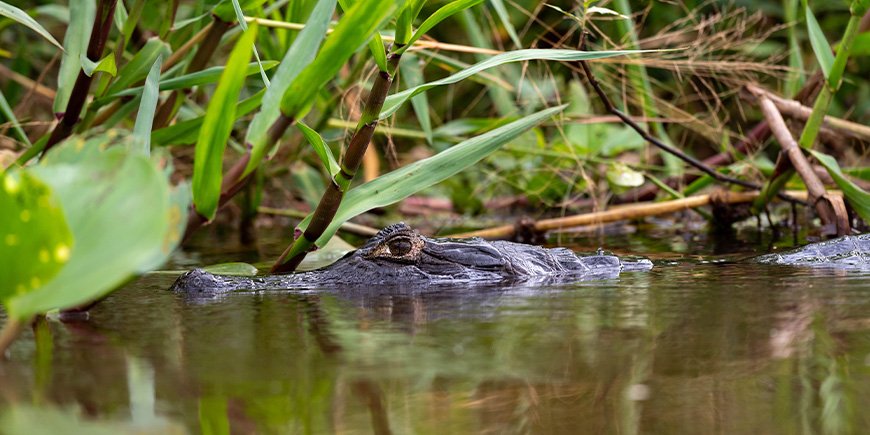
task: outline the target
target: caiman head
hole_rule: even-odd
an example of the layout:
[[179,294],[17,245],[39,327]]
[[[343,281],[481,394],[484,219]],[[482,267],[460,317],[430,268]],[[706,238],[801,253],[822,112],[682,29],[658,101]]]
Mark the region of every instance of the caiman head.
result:
[[[461,240],[428,238],[421,235],[404,223],[398,223],[385,228],[359,249],[350,253],[332,265],[322,270],[321,280],[330,281],[334,279],[358,283],[388,283],[495,280],[510,277],[538,276],[585,271],[591,268],[569,250],[562,248],[549,249],[536,246],[497,241],[491,242],[476,238]],[[600,256],[612,260],[613,271],[618,273],[620,269],[619,259],[612,256]],[[597,265],[604,268],[606,261]]]

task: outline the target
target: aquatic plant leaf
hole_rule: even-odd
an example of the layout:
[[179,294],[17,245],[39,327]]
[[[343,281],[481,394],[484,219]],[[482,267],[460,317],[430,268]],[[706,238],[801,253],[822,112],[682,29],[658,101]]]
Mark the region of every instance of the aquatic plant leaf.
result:
[[[178,122],[170,126],[156,130],[151,132],[151,139],[153,146],[166,146],[176,144],[191,144],[197,141],[200,128],[204,120],[205,115]],[[257,93],[238,103],[235,114],[236,121],[260,106],[264,94],[266,90],[262,89]]]
[[5,16],[29,28],[63,51],[63,46],[43,27],[26,13],[22,10],[5,2],[0,1],[0,15]]
[[251,55],[251,51],[258,26],[252,25],[237,42],[230,55],[218,85],[208,105],[207,111],[197,140],[192,181],[193,191],[193,200],[198,213],[210,220],[216,213],[221,190],[223,174],[222,166],[223,154],[234,123],[238,97],[246,77],[244,73]]
[[813,150],[808,150],[829,173],[843,193],[849,203],[860,217],[866,222],[870,222],[870,194],[847,178],[842,172],[835,158],[829,155]]
[[13,171],[9,173],[0,173],[0,244],[0,262],[3,266],[3,273],[0,273],[0,301],[6,302],[10,298],[38,287],[55,276],[67,261],[73,248],[73,237],[70,231],[62,208],[51,188],[33,175],[25,171]]
[[[24,320],[35,314],[80,305],[102,297],[133,277],[165,261],[180,239],[180,224],[186,221],[187,205],[185,195],[171,189],[167,173],[157,166],[156,161],[131,150],[126,138],[108,134],[87,140],[74,136],[48,152],[39,165],[26,168],[52,188],[63,209],[75,242],[68,261],[53,278],[36,288],[8,300],[7,308],[11,317]],[[120,139],[121,144],[108,146]]]
[[809,37],[811,45],[818,61],[824,76],[827,80],[834,62],[834,56],[832,53],[831,48],[826,38],[810,8],[807,6],[805,11],[806,15],[807,27]]
[[[225,69],[225,66],[215,66],[199,71],[177,77],[161,80],[159,86],[159,90],[162,91],[190,88],[196,86],[215,83],[219,80]],[[98,104],[103,104],[107,101],[117,99],[118,97],[135,96],[141,95],[143,88],[141,85],[133,88],[126,89],[116,93],[107,95],[97,100]],[[256,63],[250,62],[243,74],[249,76],[258,72],[259,68]],[[276,61],[265,61],[262,66],[267,70],[271,69],[279,63]]]
[[301,122],[297,122],[296,126],[312,146],[320,159],[323,165],[328,171],[331,177],[333,177],[340,171],[340,167],[334,156],[323,138],[315,131],[303,123]]
[[335,76],[351,55],[360,49],[392,14],[402,0],[360,0],[346,11],[313,61],[301,71],[283,95],[281,103],[281,111],[285,116],[295,119],[300,119],[309,111],[319,91]]
[[286,53],[272,78],[272,82],[262,99],[262,105],[260,110],[254,117],[247,131],[245,140],[251,147],[251,157],[245,171],[246,175],[257,167],[265,154],[268,128],[279,117],[281,100],[287,89],[299,74],[315,57],[328,28],[333,13],[335,8],[336,0],[320,0],[315,6],[307,20],[305,28],[301,31]]
[[133,136],[136,148],[145,155],[150,155],[150,140],[153,121],[157,106],[159,95],[158,85],[159,81],[162,63],[162,57],[158,57],[146,78],[133,130]]
[[229,262],[202,267],[205,271],[215,274],[230,275],[241,276],[253,276],[257,274],[258,270],[256,267],[250,264],[242,262]]
[[86,53],[87,47],[96,13],[96,6],[94,0],[69,0],[69,25],[66,30],[63,43],[64,51],[58,73],[57,84],[57,90],[53,104],[53,112],[62,114],[65,110],[74,84],[81,68],[80,56]]
[[[344,198],[334,218],[324,233],[316,242],[318,246],[323,246],[335,233],[342,223],[373,208],[390,205],[456,174],[480,160],[529,129],[563,110],[567,105],[563,105],[540,111],[455,145],[436,155],[410,164],[350,190]],[[304,231],[311,219],[310,214],[297,228]]]
[[420,93],[436,87],[456,83],[487,69],[508,63],[532,60],[573,61],[598,59],[623,55],[651,52],[650,50],[628,50],[587,52],[574,50],[552,49],[524,49],[503,53],[489,58],[457,72],[447,77],[407,89],[386,98],[379,119],[385,119],[397,111],[399,107],[412,97]]

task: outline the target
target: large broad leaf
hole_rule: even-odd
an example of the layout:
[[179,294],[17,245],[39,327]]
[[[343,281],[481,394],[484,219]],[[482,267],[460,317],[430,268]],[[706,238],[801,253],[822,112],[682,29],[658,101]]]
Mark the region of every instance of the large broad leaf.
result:
[[52,278],[68,260],[73,243],[72,235],[68,227],[63,211],[49,186],[27,172],[0,173],[0,246],[0,261],[4,271],[0,276],[0,301],[6,302],[10,298],[37,288]]
[[255,115],[246,133],[246,142],[252,147],[250,160],[245,171],[246,174],[256,168],[266,151],[267,128],[279,117],[281,99],[289,86],[302,70],[306,66],[313,60],[328,28],[329,22],[335,8],[336,0],[320,0],[314,8],[303,29],[286,53],[273,77],[272,82],[263,98],[261,110]]
[[532,60],[575,61],[596,59],[648,52],[647,50],[632,50],[588,52],[572,50],[552,49],[524,49],[500,54],[478,63],[444,78],[410,88],[386,98],[379,119],[385,119],[397,111],[399,107],[412,97],[435,87],[456,83],[464,79],[490,68],[508,63]]
[[827,170],[843,193],[846,198],[855,211],[865,222],[870,222],[870,194],[862,189],[847,178],[842,173],[838,164],[832,156],[813,150],[809,150],[812,154]]
[[118,136],[116,132],[85,141],[77,137],[70,138],[47,154],[38,166],[26,168],[52,188],[62,207],[75,242],[66,264],[52,279],[38,287],[8,300],[7,306],[10,317],[23,320],[38,313],[80,305],[102,297],[132,277],[164,261],[180,240],[180,224],[186,221],[187,204],[177,200],[185,195],[171,190],[166,172],[157,167],[155,161],[131,150],[129,144],[106,147]]
[[305,115],[312,105],[318,93],[336,75],[352,54],[367,44],[372,35],[391,14],[402,0],[360,0],[353,5],[341,19],[315,58],[295,79],[284,94],[281,103],[281,112],[286,116],[299,119]]
[[235,112],[238,98],[245,79],[244,73],[250,57],[258,26],[252,25],[239,40],[230,55],[220,81],[209,103],[196,146],[193,177],[193,198],[197,211],[208,219],[213,219],[217,209],[221,190],[223,154],[235,120]]
[[26,26],[40,35],[54,45],[62,50],[64,49],[59,42],[44,28],[26,13],[20,9],[5,2],[0,1],[0,15],[5,16]]
[[834,56],[832,53],[831,48],[826,38],[810,8],[807,5],[806,13],[807,28],[811,45],[821,68],[825,78],[828,78],[829,74],[834,62]]
[[91,0],[69,0],[69,25],[64,36],[64,50],[58,75],[58,83],[57,92],[53,104],[54,113],[61,113],[65,111],[73,86],[81,68],[80,56],[86,53],[94,18],[96,14],[95,2]]
[[[563,105],[544,110],[525,117],[493,130],[462,142],[436,155],[413,163],[379,177],[349,191],[343,200],[333,220],[325,232],[315,243],[319,246],[324,246],[344,222],[371,209],[386,206],[399,201],[419,191],[442,181],[474,164],[530,128],[558,113],[567,106]],[[299,224],[299,229],[304,231],[311,219],[310,215]]]

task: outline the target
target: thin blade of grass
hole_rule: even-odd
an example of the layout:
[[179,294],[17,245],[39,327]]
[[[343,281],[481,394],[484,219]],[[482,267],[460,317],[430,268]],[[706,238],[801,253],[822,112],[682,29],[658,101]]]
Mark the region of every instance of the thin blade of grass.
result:
[[415,30],[411,38],[406,44],[405,49],[411,45],[439,23],[445,19],[455,14],[478,4],[484,0],[456,0],[438,9],[423,22],[420,27]]
[[31,147],[32,145],[28,137],[21,127],[21,126],[13,110],[9,104],[2,91],[0,89],[0,113],[11,123],[13,130],[27,147]]
[[[387,206],[446,179],[474,164],[529,129],[563,110],[567,105],[563,105],[540,111],[460,143],[436,155],[413,163],[379,177],[369,182],[350,190],[345,196],[334,218],[325,232],[316,242],[317,246],[324,246],[344,222],[373,208]],[[297,226],[302,230],[306,228],[311,219],[310,215]]]
[[510,17],[503,1],[501,0],[491,0],[491,3],[504,27],[515,46],[518,48],[522,47],[522,43],[521,43],[514,27],[510,21]]
[[109,87],[106,93],[108,95],[118,93],[145,78],[156,60],[159,56],[168,57],[171,51],[169,45],[157,38],[151,38],[145,44],[133,57],[131,60],[121,67],[115,80]]
[[810,8],[807,6],[805,11],[806,15],[807,27],[809,37],[811,45],[821,68],[824,76],[827,80],[834,62],[834,58],[829,44]]
[[[151,141],[153,146],[165,146],[177,144],[191,144],[196,142],[202,124],[204,120],[205,116],[198,117],[178,122],[170,126],[156,130],[151,133]],[[260,106],[265,90],[265,88],[252,96],[242,101],[237,105],[236,112],[236,121]]]
[[230,55],[218,85],[209,103],[196,146],[193,177],[193,199],[197,212],[208,219],[212,219],[216,212],[221,191],[223,154],[234,123],[238,97],[246,77],[243,73],[247,67],[250,58],[257,26],[252,24],[237,42]]
[[[232,0],[233,8],[239,25],[244,31],[248,31],[248,26],[243,12],[238,0]],[[258,51],[254,43],[253,50],[254,56],[260,72],[262,80],[267,88],[270,87],[270,82],[268,78],[262,65]]]
[[86,51],[96,13],[96,6],[93,1],[85,0],[69,0],[69,24],[64,39],[64,50],[58,75],[58,85],[56,94],[53,104],[53,113],[61,113],[65,111],[75,81],[81,67],[80,58]]
[[[411,98],[411,103],[421,128],[425,135],[427,143],[431,145],[433,142],[433,134],[431,120],[429,112],[429,104],[427,94],[423,92]],[[404,62],[400,63],[401,74],[407,84],[411,87],[419,86],[424,83],[423,73],[421,64],[416,56],[406,53]]]
[[623,55],[650,52],[650,50],[630,50],[589,52],[572,50],[556,49],[525,49],[500,54],[461,70],[447,77],[407,89],[401,92],[389,96],[385,101],[379,119],[385,119],[397,111],[399,107],[415,95],[438,86],[456,83],[487,69],[508,63],[532,60],[571,61],[598,59]]
[[150,155],[150,143],[152,126],[159,95],[159,91],[158,86],[163,59],[162,57],[158,57],[146,78],[138,111],[133,129],[134,143],[146,157]]
[[254,117],[247,131],[245,140],[251,147],[251,157],[248,165],[245,170],[245,174],[250,173],[261,161],[266,151],[267,128],[279,117],[282,97],[290,85],[303,69],[314,59],[326,33],[335,8],[336,0],[320,0],[315,6],[307,20],[305,28],[298,35],[286,53],[273,76],[272,83],[263,97],[262,106],[260,110]]
[[5,16],[29,28],[63,51],[64,49],[62,45],[44,28],[41,25],[22,10],[5,2],[0,1],[0,15]]

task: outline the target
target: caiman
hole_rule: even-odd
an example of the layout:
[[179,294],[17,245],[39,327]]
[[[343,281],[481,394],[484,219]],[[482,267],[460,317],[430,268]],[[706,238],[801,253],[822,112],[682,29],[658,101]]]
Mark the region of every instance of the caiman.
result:
[[[177,279],[170,289],[192,295],[214,295],[240,290],[265,290],[392,285],[433,285],[494,282],[510,280],[526,280],[541,277],[563,277],[567,279],[596,279],[613,278],[626,271],[648,271],[654,266],[650,260],[642,258],[621,258],[601,252],[588,256],[578,255],[565,248],[549,248],[503,241],[488,241],[477,238],[457,240],[424,237],[403,223],[387,226],[360,248],[349,253],[331,265],[317,270],[292,274],[251,277],[216,275],[198,268],[186,273]],[[870,270],[870,234],[847,236],[781,253],[764,255],[748,259],[749,262],[802,266],[816,266]]]

